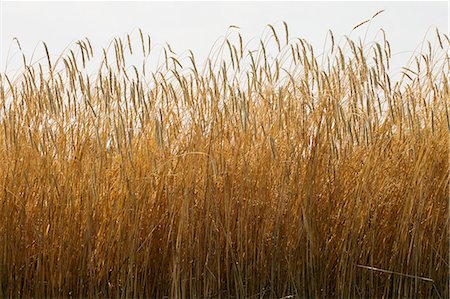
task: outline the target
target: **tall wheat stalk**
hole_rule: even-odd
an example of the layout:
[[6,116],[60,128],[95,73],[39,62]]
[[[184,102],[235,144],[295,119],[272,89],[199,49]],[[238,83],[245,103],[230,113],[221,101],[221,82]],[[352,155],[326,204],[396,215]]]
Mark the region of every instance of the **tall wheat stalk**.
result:
[[[331,32],[329,49],[318,58],[306,40],[290,37],[286,23],[281,34],[269,25],[265,39],[254,48],[248,48],[234,26],[204,64],[197,64],[192,52],[178,57],[168,44],[163,48],[163,60],[152,73],[145,65],[154,52],[149,36],[139,30],[138,34],[116,39],[98,54],[102,59],[96,75],[88,75],[85,68],[95,55],[89,40],[80,40],[73,48],[55,58],[44,44],[47,58],[40,63],[25,63],[23,73],[13,79],[1,73],[0,93],[0,297],[289,297],[449,297],[449,209],[449,37],[436,31],[436,43],[417,55],[396,80],[389,75],[390,46],[386,38],[366,44],[347,38],[338,43]],[[128,65],[126,58],[141,55],[142,65]]]

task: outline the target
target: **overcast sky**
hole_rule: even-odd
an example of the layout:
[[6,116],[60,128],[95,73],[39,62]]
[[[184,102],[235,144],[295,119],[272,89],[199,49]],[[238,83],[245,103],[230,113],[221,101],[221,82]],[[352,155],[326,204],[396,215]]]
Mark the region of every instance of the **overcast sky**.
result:
[[[150,34],[154,43],[162,45],[167,41],[177,53],[191,48],[197,56],[198,61],[205,58],[214,42],[221,36],[225,34],[229,25],[239,26],[244,39],[259,38],[269,23],[282,30],[282,20],[288,23],[291,37],[301,37],[306,39],[320,52],[328,29],[332,30],[336,38],[349,34],[354,26],[368,18],[381,9],[386,11],[377,17],[370,26],[369,39],[380,28],[384,28],[391,43],[392,53],[399,53],[392,58],[402,64],[420,44],[430,28],[438,27],[440,31],[448,33],[448,2],[280,2],[45,2],[3,2],[1,16],[1,71],[5,71],[5,62],[8,61],[8,69],[13,69],[22,62],[17,55],[11,59],[16,50],[7,51],[15,36],[19,39],[28,58],[40,41],[46,41],[52,55],[58,55],[68,45],[75,40],[88,36],[95,48],[102,48],[114,36],[123,36],[139,27],[145,32]],[[367,27],[356,29],[351,35],[354,38],[364,35]]]

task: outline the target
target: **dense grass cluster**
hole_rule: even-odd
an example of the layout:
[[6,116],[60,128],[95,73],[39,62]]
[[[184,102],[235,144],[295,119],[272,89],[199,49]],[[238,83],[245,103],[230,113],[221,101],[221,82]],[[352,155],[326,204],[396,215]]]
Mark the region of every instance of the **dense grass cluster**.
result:
[[[394,79],[389,73],[390,46],[381,30],[380,40],[355,42],[345,37],[336,43],[330,31],[325,51],[318,57],[306,40],[290,37],[286,26],[277,31],[270,25],[262,41],[251,48],[232,27],[205,63],[197,63],[192,53],[176,55],[168,44],[162,49],[162,62],[151,72],[148,66],[153,48],[151,38],[139,31],[122,39],[117,38],[97,56],[102,59],[96,73],[86,71],[95,54],[88,39],[81,40],[60,56],[47,55],[44,61],[30,63],[23,56],[24,70],[18,75],[1,74],[0,88],[0,297],[237,297],[449,297],[448,279],[449,255],[449,200],[449,37],[438,32]],[[127,58],[144,62],[137,65],[127,63]]]

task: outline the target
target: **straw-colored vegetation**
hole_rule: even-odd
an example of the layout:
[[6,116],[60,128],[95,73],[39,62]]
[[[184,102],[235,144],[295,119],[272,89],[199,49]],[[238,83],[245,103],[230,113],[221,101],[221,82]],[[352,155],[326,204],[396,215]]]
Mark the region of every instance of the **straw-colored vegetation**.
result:
[[[86,71],[95,54],[88,39],[81,40],[57,58],[43,45],[48,57],[33,63],[23,57],[24,69],[19,75],[1,74],[0,89],[0,297],[262,297],[449,297],[448,279],[449,103],[449,37],[436,31],[431,39],[395,77],[388,71],[392,51],[383,31],[372,42],[356,41],[344,37],[338,41],[329,31],[324,52],[319,56],[305,40],[290,36],[286,25],[276,30],[269,25],[262,41],[253,47],[243,41],[234,25],[204,63],[196,61],[190,52],[177,55],[169,45],[163,47],[160,64],[152,71],[149,65],[158,58],[150,37],[139,31],[122,39],[115,38],[109,47],[95,55],[102,61],[95,74]],[[130,67],[129,57],[145,62]]]

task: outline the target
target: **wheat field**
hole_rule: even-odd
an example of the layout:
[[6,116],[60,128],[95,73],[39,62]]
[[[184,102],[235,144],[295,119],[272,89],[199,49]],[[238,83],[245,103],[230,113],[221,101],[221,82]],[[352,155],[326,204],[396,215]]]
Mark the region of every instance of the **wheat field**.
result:
[[[162,49],[159,62],[150,69],[151,62],[157,59],[150,35],[140,30],[112,42],[96,54],[88,38],[77,42],[59,56],[52,55],[44,42],[45,58],[33,62],[23,54],[23,69],[14,75],[2,73],[0,83],[0,293],[0,297],[41,297],[250,298],[326,298],[449,297],[449,112],[450,94],[449,71],[449,36],[436,30],[395,76],[389,71],[392,51],[384,30],[371,42],[325,34],[328,40],[324,49],[314,49],[306,40],[290,36],[287,24],[276,29],[269,25],[262,39],[252,48],[233,26],[206,61],[197,61],[192,52],[178,54],[167,44]],[[99,62],[92,71],[87,71],[96,56]]]

